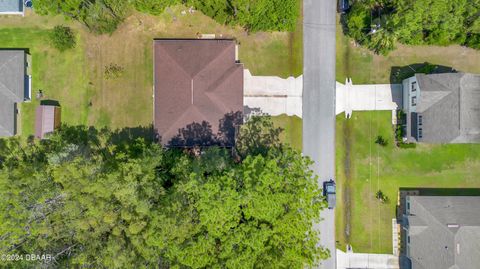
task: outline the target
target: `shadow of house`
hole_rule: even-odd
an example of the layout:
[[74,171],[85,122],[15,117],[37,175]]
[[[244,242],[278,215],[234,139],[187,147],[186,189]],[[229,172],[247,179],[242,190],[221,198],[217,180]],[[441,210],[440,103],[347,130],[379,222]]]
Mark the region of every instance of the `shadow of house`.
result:
[[51,100],[49,99],[47,100],[42,100],[40,101],[40,105],[45,106],[55,106],[60,107],[60,105],[59,101],[55,100]]
[[[206,121],[202,121],[201,123],[193,122],[178,130],[178,134],[176,135],[167,142],[166,146],[171,148],[178,147],[192,147],[196,146],[205,147],[209,146],[232,147],[235,145],[236,134],[238,133],[238,128],[243,122],[243,113],[239,111],[235,112],[231,112],[224,115],[224,117],[219,120],[218,128],[212,128],[212,125]],[[218,132],[214,133],[214,129],[218,129]]]
[[411,77],[418,73],[429,74],[455,73],[458,72],[451,67],[433,64],[426,62],[423,63],[417,63],[405,66],[392,66],[390,74],[390,83],[393,84],[402,83],[404,79],[410,78]]
[[396,215],[398,220],[401,220],[406,208],[405,204],[405,197],[408,196],[480,196],[480,188],[400,188],[399,193],[398,200],[396,208]]

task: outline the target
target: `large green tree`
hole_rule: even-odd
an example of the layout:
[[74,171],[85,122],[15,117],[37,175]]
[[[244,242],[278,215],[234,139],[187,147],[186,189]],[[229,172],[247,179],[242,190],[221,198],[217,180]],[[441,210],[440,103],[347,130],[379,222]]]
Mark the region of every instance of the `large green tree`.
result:
[[299,15],[300,6],[298,0],[233,0],[229,1],[217,0],[188,0],[187,3],[192,5],[207,15],[222,23],[240,25],[253,32],[258,31],[292,31],[295,29],[296,21]]
[[403,44],[414,45],[426,44],[431,45],[443,45],[460,44],[476,48],[480,46],[478,42],[480,31],[480,0],[396,0],[392,1],[380,0],[369,0],[367,1],[354,1],[351,9],[345,17],[346,21],[347,33],[359,43],[371,49],[376,52],[385,54],[394,49],[394,45],[397,40]]
[[[59,267],[87,266],[98,268],[150,268],[155,267],[178,268],[299,268],[316,263],[328,254],[318,246],[318,235],[311,225],[319,219],[319,212],[325,205],[309,166],[311,161],[278,141],[279,132],[266,118],[254,118],[242,128],[237,150],[230,150],[214,147],[204,149],[202,154],[194,154],[190,151],[164,149],[152,141],[131,136],[129,132],[114,132],[90,128],[65,126],[46,141],[31,140],[26,142],[16,139],[0,140],[0,252],[13,254],[40,253],[51,254],[55,260],[49,264]],[[33,265],[29,261],[11,261],[7,266],[26,267]]]
[[35,11],[40,14],[44,15],[51,14],[55,15],[60,14],[72,19],[79,21],[86,25],[93,32],[101,34],[106,33],[112,33],[117,27],[119,23],[123,21],[125,15],[128,9],[129,1],[105,0],[35,0]]
[[298,0],[231,0],[227,1],[223,0],[124,0],[120,1],[114,0],[37,0],[35,3],[35,11],[42,15],[51,14],[61,14],[67,17],[84,23],[91,31],[98,33],[112,33],[123,20],[132,6],[138,11],[156,15],[161,14],[167,7],[178,4],[184,4],[188,6],[193,6],[222,24],[240,25],[249,31],[293,31],[299,14],[300,8]]

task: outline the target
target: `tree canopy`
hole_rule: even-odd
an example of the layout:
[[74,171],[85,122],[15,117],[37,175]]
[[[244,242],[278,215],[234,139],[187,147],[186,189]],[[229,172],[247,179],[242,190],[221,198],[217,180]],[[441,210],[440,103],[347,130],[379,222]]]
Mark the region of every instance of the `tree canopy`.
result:
[[68,1],[60,0],[37,0],[35,3],[35,11],[42,15],[51,14],[62,14],[67,17],[82,22],[92,31],[99,34],[108,33],[112,33],[123,20],[128,13],[131,7],[141,12],[157,15],[162,14],[167,7],[179,4],[183,4],[187,6],[192,6],[219,22],[223,24],[240,25],[249,31],[293,31],[299,14],[299,0],[233,0],[229,1],[219,0],[130,0],[126,1],[106,0],[72,0]]
[[253,32],[260,31],[293,31],[295,28],[296,20],[299,15],[299,0],[234,0],[230,1],[216,0],[189,0],[187,2],[222,24],[242,25],[248,30]]
[[58,25],[59,26],[55,26],[50,34],[50,40],[53,46],[57,49],[61,51],[64,51],[68,49],[74,48],[76,44],[75,35],[71,28],[66,26]]
[[[233,150],[243,154],[232,154],[232,150],[217,147],[205,148],[200,155],[187,150],[165,149],[152,141],[142,138],[126,137],[124,133],[78,126],[74,127],[64,126],[47,141],[30,140],[25,142],[18,139],[0,140],[0,252],[14,254],[37,253],[51,254],[53,259],[50,264],[58,267],[131,268],[300,268],[317,262],[329,254],[317,245],[319,236],[312,226],[325,204],[311,170],[309,159],[278,141],[279,131],[273,127],[268,119],[255,119],[242,128],[241,148]],[[6,266],[26,267],[33,265],[29,261],[12,261]],[[261,139],[269,146],[253,142],[251,136]]]
[[460,0],[456,1],[446,0],[367,0],[365,1],[354,1],[350,10],[345,18],[347,34],[352,37],[359,43],[378,53],[385,54],[394,49],[395,43],[398,42],[409,45],[439,45],[444,46],[454,44],[466,45],[473,48],[480,49],[480,0]]
[[71,0],[67,1],[61,0],[35,0],[35,12],[36,12],[42,15],[53,14],[61,14],[67,17],[81,22],[87,26],[91,31],[100,34],[113,32],[123,20],[128,10],[128,1],[106,0]]

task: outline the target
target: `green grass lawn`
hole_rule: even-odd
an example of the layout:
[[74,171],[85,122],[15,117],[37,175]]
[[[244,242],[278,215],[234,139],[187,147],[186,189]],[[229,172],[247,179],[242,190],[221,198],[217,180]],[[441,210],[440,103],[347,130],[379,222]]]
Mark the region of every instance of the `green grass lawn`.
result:
[[300,151],[302,150],[302,119],[296,116],[288,116],[284,114],[283,115],[272,117],[272,120],[275,126],[283,129],[281,136],[282,141],[290,145],[294,148]]
[[91,94],[85,74],[84,46],[80,39],[76,49],[61,53],[52,48],[49,44],[48,38],[49,30],[33,27],[31,28],[6,28],[0,29],[0,48],[26,48],[32,56],[32,103],[23,103],[20,108],[21,128],[21,133],[26,136],[34,133],[34,126],[35,108],[40,103],[34,96],[40,88],[43,91],[45,99],[54,99],[60,102],[62,109],[62,121],[69,124],[87,124],[88,112],[87,102]]
[[[337,119],[337,184],[339,191],[337,213],[337,239],[342,249],[348,241],[356,252],[392,253],[392,220],[396,215],[396,206],[398,189],[402,187],[459,188],[480,188],[480,145],[420,145],[415,149],[398,149],[392,143],[394,139],[391,122],[391,112],[353,112],[353,119],[347,120],[340,114]],[[347,210],[345,206],[346,166],[346,141],[350,142],[350,194],[350,221],[347,220]],[[390,198],[389,204],[382,204],[375,198],[375,194],[379,189]],[[379,134],[388,140],[388,145],[383,147],[373,143]],[[346,239],[345,230],[348,221],[350,225],[350,237]]]
[[342,27],[339,23],[337,23],[336,32],[336,80],[344,84],[347,77],[351,77],[355,84],[366,84],[371,83],[372,62],[373,58],[372,53],[364,49],[354,47],[351,40],[343,34]]
[[297,21],[295,31],[288,33],[280,33],[276,32],[270,33],[252,33],[247,36],[240,35],[236,37],[240,43],[239,58],[252,73],[254,75],[263,75],[268,76],[275,75],[285,78],[291,76],[299,77],[303,72],[303,11],[302,0],[298,0],[301,15]]

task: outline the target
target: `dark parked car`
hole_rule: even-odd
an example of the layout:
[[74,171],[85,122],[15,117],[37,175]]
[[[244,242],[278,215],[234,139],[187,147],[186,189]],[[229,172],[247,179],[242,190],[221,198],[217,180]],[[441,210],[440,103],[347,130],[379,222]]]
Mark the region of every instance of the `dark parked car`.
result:
[[348,11],[349,7],[350,8],[348,0],[338,0],[338,12],[344,14]]
[[326,198],[328,203],[328,208],[331,209],[335,208],[336,202],[336,187],[335,183],[332,179],[329,181],[323,182],[323,195],[327,197]]

